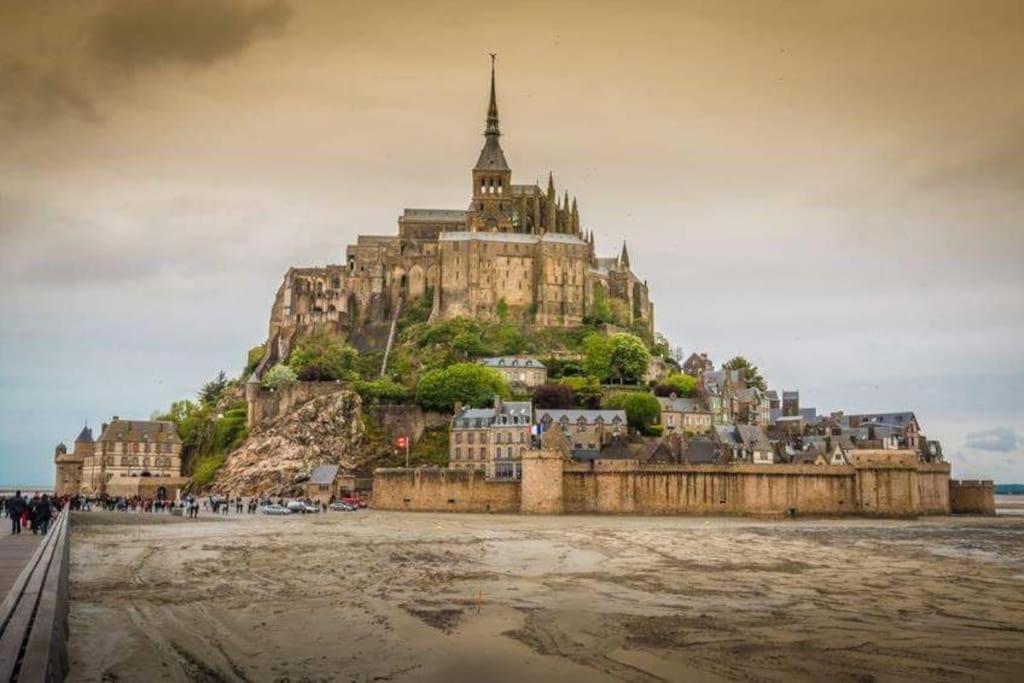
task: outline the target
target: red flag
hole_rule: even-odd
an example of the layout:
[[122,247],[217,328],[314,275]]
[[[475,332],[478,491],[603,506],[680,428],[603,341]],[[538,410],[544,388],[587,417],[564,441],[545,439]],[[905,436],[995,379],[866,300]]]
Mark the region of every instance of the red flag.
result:
[[395,441],[395,446],[398,448],[406,448],[409,443],[407,435],[406,436],[398,437]]

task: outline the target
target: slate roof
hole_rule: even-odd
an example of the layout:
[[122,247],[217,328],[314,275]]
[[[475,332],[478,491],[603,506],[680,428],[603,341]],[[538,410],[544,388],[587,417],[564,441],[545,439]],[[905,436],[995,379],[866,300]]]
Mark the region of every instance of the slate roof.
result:
[[503,368],[508,367],[541,368],[546,366],[535,358],[527,357],[507,356],[505,357],[493,357],[480,359],[480,363],[488,367],[499,367]]
[[765,398],[770,401],[777,402],[779,401],[779,395],[777,390],[769,390],[765,392]]
[[124,420],[115,418],[103,431],[99,439],[100,442],[126,441],[131,442],[167,443],[182,443],[175,426],[172,422],[158,421]]
[[578,422],[581,417],[589,423],[593,423],[599,418],[608,423],[612,423],[617,417],[622,423],[626,423],[626,415],[624,410],[614,410],[602,409],[598,410],[578,409],[546,409],[537,411],[536,418],[538,422],[543,421],[545,417],[549,417],[556,422],[561,421],[564,416],[572,423]]
[[410,209],[408,208],[404,210],[400,219],[404,222],[465,222],[469,212],[465,210],[437,209]]
[[675,398],[667,397],[657,397],[662,411],[679,412],[709,412],[704,409],[698,399],[694,398],[679,397]]
[[533,411],[531,401],[502,401],[499,409],[495,407],[487,408],[464,408],[453,420],[453,429],[473,429],[486,428],[495,424],[512,425],[530,425]]
[[84,426],[82,430],[78,436],[75,440],[75,444],[82,443],[93,443],[94,441],[91,428]]
[[474,169],[475,170],[498,170],[503,171],[510,170],[496,135],[487,135],[486,140]]
[[329,485],[333,483],[337,475],[339,469],[339,465],[321,465],[314,468],[309,477],[308,483],[318,485]]
[[692,438],[687,440],[682,456],[682,461],[687,463],[696,464],[709,464],[717,462],[718,458],[718,453],[716,445],[711,439],[703,438]]
[[534,244],[538,243],[540,238],[534,235],[520,233],[502,232],[479,232],[457,231],[450,231],[448,232],[442,232],[437,238],[442,241],[467,241],[500,242],[528,244]]
[[867,423],[887,425],[899,427],[904,427],[912,421],[916,421],[916,415],[912,412],[896,412],[892,413],[864,414],[846,416],[846,423],[849,424],[850,418],[859,418],[861,424]]

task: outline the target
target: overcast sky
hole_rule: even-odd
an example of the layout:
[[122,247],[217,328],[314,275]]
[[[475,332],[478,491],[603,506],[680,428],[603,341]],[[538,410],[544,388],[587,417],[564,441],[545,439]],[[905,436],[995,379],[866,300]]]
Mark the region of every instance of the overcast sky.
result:
[[359,234],[394,234],[403,207],[465,208],[484,123],[489,52],[497,52],[502,141],[516,183],[542,179],[553,169],[557,185],[578,196],[584,227],[596,230],[599,250],[610,255],[627,239],[634,269],[652,285],[658,328],[685,350],[707,350],[718,363],[740,353],[757,363],[775,389],[800,388],[802,402],[823,412],[915,410],[928,437],[941,439],[956,477],[1024,481],[1024,33],[1024,3],[950,0],[579,2],[336,2],[305,0],[33,0],[0,2],[0,483],[50,483],[54,445],[113,416],[141,418],[194,391],[221,368],[237,375],[249,347],[264,340],[273,296],[288,266],[343,262],[344,246]]

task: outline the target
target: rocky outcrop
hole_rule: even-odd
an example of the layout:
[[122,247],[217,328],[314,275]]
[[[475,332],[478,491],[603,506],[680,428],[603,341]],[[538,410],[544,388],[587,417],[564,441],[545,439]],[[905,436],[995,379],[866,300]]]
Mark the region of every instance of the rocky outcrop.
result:
[[299,485],[314,467],[323,464],[339,464],[344,471],[360,470],[369,465],[361,400],[358,394],[349,390],[343,390],[315,398],[277,416],[254,429],[241,447],[229,455],[210,487],[213,491],[228,495],[259,495],[280,496],[296,493]]

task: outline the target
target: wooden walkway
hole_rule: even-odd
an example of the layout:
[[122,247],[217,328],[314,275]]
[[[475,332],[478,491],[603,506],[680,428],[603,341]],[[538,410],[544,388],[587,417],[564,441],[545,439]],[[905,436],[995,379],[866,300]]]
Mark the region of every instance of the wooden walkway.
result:
[[0,682],[39,683],[63,680],[68,671],[66,644],[69,606],[69,517],[66,509],[57,516],[48,535],[22,538],[10,538],[0,545],[0,556],[9,557],[12,564],[16,564],[18,556],[28,555],[0,601]]
[[0,600],[7,594],[26,565],[43,537],[33,534],[27,529],[16,535],[10,534],[10,520],[5,517],[0,520],[0,563]]

